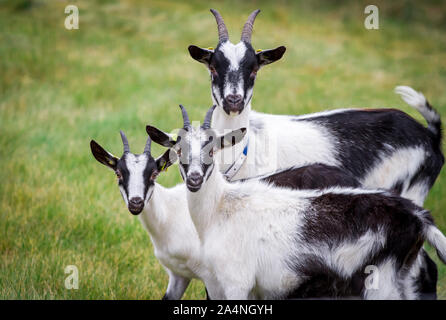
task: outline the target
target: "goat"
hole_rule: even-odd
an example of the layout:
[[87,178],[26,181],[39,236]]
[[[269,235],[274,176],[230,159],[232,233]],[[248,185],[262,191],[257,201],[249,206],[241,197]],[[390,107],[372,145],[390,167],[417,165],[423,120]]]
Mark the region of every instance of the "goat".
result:
[[[199,240],[188,211],[185,184],[179,184],[171,188],[165,188],[156,182],[158,175],[172,165],[177,158],[175,153],[169,153],[170,149],[155,160],[151,155],[151,141],[149,136],[143,153],[139,155],[130,152],[129,141],[121,130],[121,137],[124,148],[123,154],[120,159],[107,151],[94,140],[90,142],[91,151],[96,160],[114,171],[117,176],[118,184],[122,196],[130,212],[134,215],[138,215],[139,219],[151,238],[156,256],[168,273],[169,283],[163,299],[180,299],[183,295],[192,278],[198,278],[197,273],[200,264],[198,256]],[[326,187],[338,185],[343,186],[351,186],[357,183],[352,177],[343,177],[338,168],[333,168],[323,165],[301,167],[287,170],[286,176],[281,172],[255,178],[267,181],[269,183],[294,188]]]
[[[187,187],[187,200],[190,213],[201,243],[201,278],[204,282],[212,299],[229,299],[305,297],[308,292],[302,292],[302,288],[313,289],[312,283],[323,281],[332,284],[330,294],[336,296],[339,287],[342,295],[359,295],[365,299],[418,299],[411,276],[411,272],[425,239],[435,247],[442,262],[446,264],[446,238],[435,225],[430,213],[408,200],[381,190],[368,190],[356,188],[334,188],[322,190],[294,190],[273,186],[267,182],[256,179],[231,183],[227,182],[219,170],[215,170],[214,152],[242,141],[247,130],[242,128],[221,136],[209,128],[214,106],[208,111],[201,128],[191,127],[185,108],[183,108],[183,129],[171,147],[178,155],[180,173]],[[375,265],[379,273],[379,285],[371,288],[366,285],[366,266]]]
[[219,167],[229,181],[263,174],[292,166],[301,166],[305,164],[320,163],[341,168],[355,176],[365,188],[383,188],[394,191],[422,206],[444,163],[444,158],[441,150],[441,116],[432,108],[423,95],[408,87],[400,86],[395,89],[409,105],[419,111],[429,124],[427,128],[405,113],[394,109],[342,109],[299,116],[272,115],[252,111],[251,103],[256,76],[259,69],[282,58],[286,50],[284,46],[269,50],[261,50],[255,51],[251,43],[251,38],[254,21],[260,10],[253,11],[244,25],[240,42],[236,44],[230,42],[228,32],[222,17],[216,10],[211,9],[218,26],[219,43],[215,49],[206,49],[191,45],[188,49],[192,58],[202,63],[208,68],[211,79],[211,93],[213,104],[218,105],[212,119],[213,128],[219,132],[245,127],[248,132],[243,142],[219,153]]
[[169,283],[163,299],[181,299],[191,279],[197,278],[194,270],[198,257],[199,239],[189,215],[184,184],[180,184],[172,188],[165,188],[155,182],[158,174],[169,167],[176,158],[169,158],[169,150],[155,160],[151,155],[151,141],[149,136],[143,153],[139,155],[130,152],[128,140],[121,130],[121,136],[124,147],[123,155],[119,159],[107,151],[92,139],[90,143],[92,153],[96,160],[110,168],[116,173],[121,194],[130,212],[135,215],[139,215],[139,219],[151,238],[154,248],[154,254],[166,270],[169,276]]

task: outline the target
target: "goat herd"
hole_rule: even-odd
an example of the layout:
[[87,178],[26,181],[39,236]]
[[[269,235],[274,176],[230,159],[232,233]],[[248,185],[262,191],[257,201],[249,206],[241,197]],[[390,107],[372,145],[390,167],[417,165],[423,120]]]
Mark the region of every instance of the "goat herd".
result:
[[[200,127],[192,127],[186,108],[180,105],[184,127],[175,134],[166,133],[152,126],[145,127],[149,136],[143,154],[131,153],[126,135],[121,131],[124,153],[119,159],[92,140],[90,146],[94,157],[116,173],[120,191],[130,212],[138,216],[151,237],[156,256],[169,274],[169,282],[164,299],[180,299],[192,278],[201,279],[205,284],[209,299],[250,299],[331,298],[355,297],[366,299],[436,299],[437,267],[422,247],[425,240],[433,246],[442,262],[446,264],[446,238],[436,226],[429,212],[421,207],[443,165],[441,119],[422,94],[409,87],[401,86],[395,89],[404,101],[420,112],[427,122],[427,128],[402,111],[391,109],[342,109],[300,116],[271,115],[251,111],[251,100],[257,71],[263,66],[279,60],[285,52],[284,46],[269,50],[254,50],[251,44],[252,27],[259,10],[254,11],[245,23],[239,44],[232,44],[222,17],[216,10],[211,10],[217,22],[219,39],[217,48],[188,47],[192,58],[204,64],[210,72],[213,104]],[[156,183],[156,178],[177,160],[184,183],[167,189]],[[165,147],[167,151],[156,159],[151,156],[151,140]],[[366,271],[373,266],[373,274]]]

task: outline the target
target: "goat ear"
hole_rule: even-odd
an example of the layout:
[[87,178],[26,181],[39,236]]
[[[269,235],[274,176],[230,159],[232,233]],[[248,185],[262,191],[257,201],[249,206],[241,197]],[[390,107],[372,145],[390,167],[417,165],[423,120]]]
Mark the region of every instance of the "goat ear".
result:
[[158,172],[166,171],[177,159],[177,155],[175,151],[171,149],[166,150],[161,156],[156,159],[156,164]]
[[246,133],[246,128],[242,128],[230,132],[226,134],[219,137],[216,145],[217,149],[223,149],[227,147],[233,146],[243,140],[244,137]]
[[209,65],[213,52],[213,50],[201,48],[194,45],[190,45],[188,48],[190,54],[192,58],[198,61],[207,65]]
[[93,140],[91,140],[90,145],[92,153],[96,160],[101,163],[105,165],[113,170],[116,170],[117,166],[118,158],[108,152],[103,148],[96,142]]
[[274,49],[271,49],[260,51],[256,54],[257,59],[260,66],[263,66],[274,62],[282,58],[283,54],[285,53],[286,49],[283,45]]
[[176,141],[172,136],[152,126],[148,125],[146,127],[146,131],[150,137],[152,141],[165,147],[171,148],[175,145]]

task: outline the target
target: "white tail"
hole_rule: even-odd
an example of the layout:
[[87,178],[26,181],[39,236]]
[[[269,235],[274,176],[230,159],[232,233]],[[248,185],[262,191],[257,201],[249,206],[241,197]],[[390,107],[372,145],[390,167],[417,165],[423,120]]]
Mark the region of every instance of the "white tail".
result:
[[402,99],[409,105],[419,111],[428,123],[428,129],[432,131],[436,135],[441,134],[441,118],[437,111],[433,109],[426,99],[424,95],[420,92],[415,91],[414,89],[408,86],[397,86],[394,91],[401,96]]
[[426,239],[437,251],[437,253],[441,261],[446,264],[446,238],[440,230],[434,225],[431,225],[427,226],[425,234],[426,234]]

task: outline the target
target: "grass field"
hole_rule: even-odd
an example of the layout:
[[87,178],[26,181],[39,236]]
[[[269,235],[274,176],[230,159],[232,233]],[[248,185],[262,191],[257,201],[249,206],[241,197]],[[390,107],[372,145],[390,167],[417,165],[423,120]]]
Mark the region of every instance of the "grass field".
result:
[[[244,21],[253,9],[263,9],[255,24],[253,46],[265,49],[285,44],[287,51],[282,60],[261,70],[255,87],[253,109],[278,114],[300,114],[341,107],[398,107],[422,121],[419,115],[404,104],[393,92],[395,85],[406,84],[422,91],[442,115],[446,117],[446,4],[441,1],[373,1],[380,8],[380,30],[364,29],[364,8],[370,1],[257,1],[240,3],[236,1],[210,3],[194,1],[0,1],[0,181],[0,299],[160,299],[167,285],[167,276],[154,256],[150,240],[137,218],[129,214],[121,198],[113,174],[95,161],[90,153],[89,141],[93,138],[117,155],[122,151],[119,129],[126,131],[133,152],[141,152],[146,138],[145,125],[151,123],[167,131],[181,125],[177,104],[187,105],[192,118],[200,120],[211,103],[208,75],[204,67],[190,58],[187,51],[187,45],[216,46],[217,35],[215,22],[208,8],[215,7],[222,13],[234,42],[238,39]],[[446,170],[442,171],[426,202],[441,229],[446,233]],[[80,12],[79,30],[66,31],[64,8],[69,3],[78,5]],[[79,270],[79,290],[67,290],[64,286],[66,265],[76,265]],[[181,181],[176,166],[158,179],[162,185],[172,186]],[[195,280],[185,294],[186,299],[205,298],[204,286]],[[439,296],[446,300],[446,268],[440,264]],[[159,154],[161,149],[155,146],[153,154]],[[439,262],[433,251],[428,249],[432,256]]]

